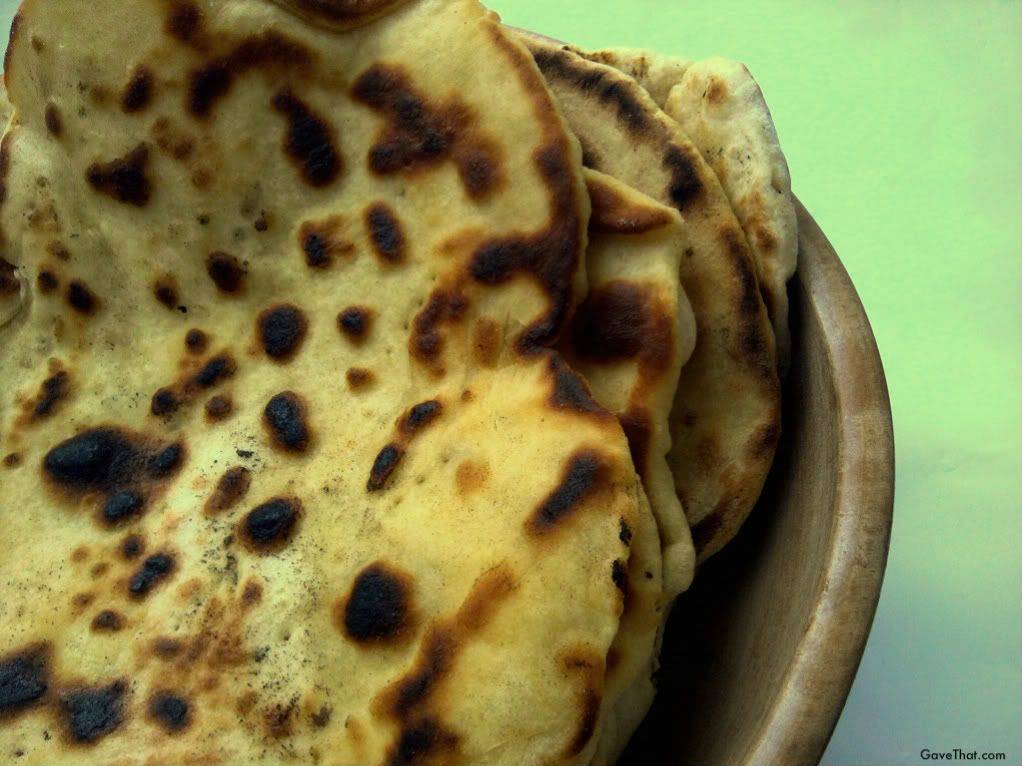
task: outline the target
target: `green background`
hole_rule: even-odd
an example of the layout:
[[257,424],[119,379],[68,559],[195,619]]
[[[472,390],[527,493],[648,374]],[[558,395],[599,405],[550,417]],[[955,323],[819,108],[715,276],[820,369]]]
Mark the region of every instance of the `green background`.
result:
[[[920,750],[1003,751],[1008,764],[1022,764],[1022,554],[1022,300],[1022,174],[1022,8],[1013,0],[875,0],[839,3],[786,0],[560,0],[489,0],[507,21],[585,46],[628,45],[696,58],[719,54],[746,62],[763,87],[787,155],[796,192],[829,236],[855,282],[873,324],[886,368],[893,406],[897,451],[896,511],[888,570],[873,632],[851,695],[823,761],[828,766],[921,764]],[[9,25],[16,3],[0,0],[0,24]]]

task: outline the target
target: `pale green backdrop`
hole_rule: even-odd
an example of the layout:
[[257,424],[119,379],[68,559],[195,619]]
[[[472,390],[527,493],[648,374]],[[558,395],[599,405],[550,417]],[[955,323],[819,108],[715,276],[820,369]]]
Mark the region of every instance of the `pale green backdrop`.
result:
[[[874,630],[847,707],[822,762],[828,766],[890,766],[925,763],[920,750],[1005,751],[1007,764],[1022,765],[1022,554],[1022,310],[1022,184],[1022,100],[1022,9],[1012,0],[879,0],[811,3],[792,0],[490,0],[507,21],[586,46],[632,45],[693,57],[722,55],[746,61],[767,95],[799,195],[835,245],[858,288],[874,326],[890,383],[897,447],[897,498],[890,562]],[[0,0],[4,26],[8,26],[16,3]]]

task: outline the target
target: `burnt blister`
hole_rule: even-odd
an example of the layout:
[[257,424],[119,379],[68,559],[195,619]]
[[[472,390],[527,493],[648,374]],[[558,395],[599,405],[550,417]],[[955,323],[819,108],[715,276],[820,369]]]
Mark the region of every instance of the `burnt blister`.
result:
[[288,124],[284,142],[284,153],[298,166],[302,178],[311,186],[319,188],[328,186],[338,178],[342,169],[342,160],[336,148],[335,131],[326,121],[289,90],[283,90],[273,98],[272,105],[277,112],[286,118]]
[[350,389],[355,391],[364,389],[373,384],[375,380],[375,375],[371,370],[364,368],[352,367],[347,370],[345,375],[347,383]]
[[177,410],[180,405],[180,401],[174,391],[171,388],[165,387],[156,391],[151,400],[150,410],[153,415],[158,416],[162,416],[171,414]]
[[64,695],[62,702],[63,713],[71,738],[78,743],[91,743],[99,740],[111,733],[122,724],[124,715],[124,699],[128,685],[122,681],[117,681],[105,687],[81,689]]
[[87,607],[92,604],[95,599],[95,594],[86,592],[74,594],[71,600],[71,604],[76,613],[79,613]]
[[740,296],[738,305],[740,313],[744,316],[758,316],[762,299],[752,266],[751,253],[744,236],[739,229],[727,226],[719,234],[719,239],[730,258],[739,287]]
[[440,331],[441,325],[459,322],[465,317],[469,306],[469,299],[460,292],[439,287],[433,290],[428,301],[415,317],[409,340],[409,350],[413,356],[426,364],[437,375],[442,374],[444,369],[441,359],[444,346],[444,339]]
[[305,252],[307,264],[312,268],[325,268],[331,261],[328,245],[321,235],[315,232],[310,232],[304,238],[302,242],[303,251]]
[[209,338],[203,331],[196,328],[192,328],[186,333],[185,340],[186,349],[193,354],[203,354],[208,346]]
[[637,88],[623,80],[623,75],[606,67],[596,67],[573,52],[561,49],[555,50],[546,50],[542,48],[531,48],[533,57],[545,77],[559,79],[572,84],[585,93],[613,106],[619,119],[629,132],[640,134],[648,132],[651,127],[647,109],[637,95]]
[[455,751],[460,741],[458,736],[445,728],[437,721],[430,717],[422,717],[406,723],[402,729],[388,761],[388,766],[411,766],[433,760],[435,756]]
[[114,494],[108,498],[103,507],[103,518],[109,523],[114,524],[122,522],[127,519],[140,515],[144,508],[145,499],[141,493],[133,490],[124,490]]
[[134,573],[129,582],[128,587],[129,594],[135,598],[141,598],[146,596],[159,584],[173,573],[176,565],[174,557],[165,553],[158,553],[146,558],[141,567]]
[[235,294],[242,290],[247,270],[244,265],[237,257],[222,251],[215,251],[208,256],[206,261],[207,273],[220,292],[228,294]]
[[623,561],[619,560],[615,560],[612,565],[612,569],[611,574],[612,580],[618,589],[625,593],[627,592],[628,584],[628,574],[627,569]]
[[119,468],[137,459],[139,449],[114,429],[96,428],[79,434],[61,443],[48,452],[44,459],[43,466],[48,475],[60,485],[75,490],[87,490],[103,488],[114,481]]
[[475,250],[468,270],[471,278],[481,285],[494,286],[505,283],[517,274],[523,273],[535,278],[550,300],[545,314],[523,330],[514,343],[520,353],[531,355],[553,344],[568,315],[572,287],[583,246],[583,232],[574,203],[577,193],[565,146],[557,142],[538,148],[532,157],[549,190],[551,224],[547,229],[532,235],[513,234],[484,241]]
[[151,644],[152,655],[159,659],[166,661],[172,660],[180,656],[185,650],[185,644],[180,640],[167,637],[157,637]]
[[676,208],[683,212],[699,198],[703,190],[695,162],[687,153],[677,146],[671,146],[663,157],[662,166],[671,175],[667,191],[668,196]]
[[527,522],[527,529],[532,535],[541,536],[555,529],[576,510],[578,506],[594,493],[606,476],[607,468],[603,458],[592,450],[581,450],[572,456],[564,470],[560,483],[534,512]]
[[86,170],[86,179],[92,188],[125,204],[142,207],[148,203],[151,195],[151,185],[146,175],[146,171],[149,158],[149,147],[143,142],[122,157],[106,163],[94,163]]
[[[55,273],[47,269],[40,271],[37,277],[37,287],[42,294],[50,294],[56,291],[59,287],[60,283],[58,278]],[[2,287],[0,287],[0,294],[4,293]]]
[[[228,94],[236,78],[254,69],[265,71],[272,65],[282,68],[307,68],[315,55],[301,43],[274,30],[268,30],[239,41],[233,49],[225,55],[207,62],[202,68],[190,74],[186,106],[193,116],[202,119],[210,117],[219,101]],[[187,42],[195,44],[194,33]]]
[[410,436],[416,434],[441,415],[443,408],[441,402],[435,399],[422,402],[413,406],[400,421],[399,430],[403,433]]
[[258,333],[264,351],[271,359],[282,362],[291,359],[301,346],[308,331],[308,321],[301,309],[291,304],[281,304],[263,311],[258,318]]
[[331,706],[327,705],[322,705],[319,710],[311,715],[311,723],[317,728],[324,728],[329,724],[333,710]]
[[147,461],[146,468],[149,475],[154,478],[165,478],[175,472],[181,465],[184,455],[184,447],[180,444],[171,444],[151,456]]
[[158,279],[153,286],[153,294],[157,301],[170,310],[175,310],[180,304],[180,298],[175,279],[171,276],[167,275]]
[[433,167],[449,159],[455,164],[465,191],[473,199],[482,199],[495,192],[504,181],[498,145],[479,130],[475,114],[468,105],[454,98],[433,105],[414,88],[407,73],[402,68],[376,63],[360,75],[352,87],[352,98],[387,116],[389,123],[378,135],[368,157],[370,170],[375,174],[412,173]]
[[91,289],[81,280],[75,279],[69,283],[66,295],[68,303],[74,310],[80,314],[88,316],[93,314],[98,310],[100,303],[99,299]]
[[47,416],[53,413],[62,401],[67,398],[70,391],[70,376],[68,372],[62,370],[47,378],[43,383],[33,411],[34,417],[38,418]]
[[123,629],[126,621],[122,615],[112,610],[104,610],[96,615],[91,624],[91,628],[93,632],[101,633],[110,632],[117,632]]
[[384,132],[370,152],[369,159],[370,168],[379,175],[409,170],[425,164],[432,165],[449,156],[453,139],[452,125],[446,125],[428,110],[423,98],[412,90],[407,77],[403,72],[392,67],[376,64],[365,71],[354,83],[352,94],[355,99],[390,117],[394,124],[392,128]]
[[151,72],[143,67],[138,67],[122,93],[121,102],[123,110],[127,113],[135,113],[143,110],[150,104],[153,94],[153,77]]
[[197,117],[205,117],[209,115],[217,101],[229,91],[233,78],[230,70],[224,62],[214,62],[204,68],[193,73],[189,81],[188,100],[188,107],[190,112]]
[[261,602],[263,595],[263,587],[259,581],[254,580],[246,583],[243,590],[241,598],[241,602],[244,607],[250,607]]
[[109,562],[99,562],[94,565],[90,571],[90,575],[95,579],[102,577],[109,571],[110,567]]
[[553,380],[552,390],[549,401],[553,408],[583,414],[588,414],[603,418],[609,418],[607,412],[596,402],[586,381],[577,373],[573,370],[556,354],[550,354],[548,370]]
[[125,537],[120,546],[120,551],[123,558],[130,561],[136,558],[144,552],[145,544],[143,540],[139,535],[132,534]]
[[230,415],[233,410],[233,402],[230,396],[222,395],[215,395],[208,400],[205,405],[205,413],[208,420],[213,421],[217,421],[222,420]]
[[624,545],[629,546],[631,543],[633,537],[633,533],[629,525],[625,519],[621,517],[620,521],[619,532],[619,539]]
[[654,319],[650,314],[649,307],[653,304],[652,296],[641,286],[622,281],[615,281],[592,291],[579,308],[573,323],[573,347],[576,353],[583,358],[604,361],[618,361],[636,358],[643,351],[646,340],[653,331]]
[[249,547],[257,551],[270,551],[279,549],[291,539],[298,523],[301,511],[301,502],[294,498],[278,497],[261,504],[248,513],[241,522],[241,535]]
[[192,383],[202,388],[210,388],[233,376],[237,369],[235,361],[227,354],[220,354],[209,360],[192,379]]
[[49,668],[50,648],[48,644],[39,644],[0,658],[0,721],[4,716],[19,712],[38,702],[46,693],[49,687]]
[[412,614],[410,587],[405,577],[400,576],[381,563],[375,563],[363,570],[356,578],[344,608],[343,625],[346,635],[354,641],[361,643],[374,643],[391,642],[408,632],[411,626]]
[[337,257],[351,256],[355,251],[355,244],[344,236],[345,221],[341,216],[333,215],[321,220],[306,221],[301,224],[298,234],[298,243],[305,257],[306,266],[317,271],[323,271],[329,268]]
[[487,196],[503,183],[503,177],[501,169],[497,162],[497,149],[495,144],[481,144],[473,146],[466,146],[456,150],[456,157],[458,164],[459,174],[466,191],[471,198],[480,199]]
[[151,696],[148,706],[148,714],[151,719],[167,732],[176,733],[187,727],[190,722],[190,707],[188,701],[183,697],[172,692],[160,691]]
[[470,274],[478,283],[490,286],[496,286],[509,280],[512,276],[530,256],[528,243],[510,241],[489,243],[479,248],[474,255],[470,268]]
[[60,138],[63,134],[63,120],[59,108],[52,102],[46,105],[44,112],[44,122],[49,133],[56,138]]
[[251,471],[243,466],[234,466],[226,471],[220,478],[214,491],[206,504],[206,510],[214,513],[228,510],[237,504],[246,495],[251,484]]
[[311,436],[309,427],[306,421],[305,407],[300,398],[293,392],[285,391],[273,396],[264,408],[263,421],[268,430],[275,445],[289,452],[298,453],[306,451],[309,445]]
[[168,33],[179,41],[187,43],[191,42],[200,28],[202,20],[202,12],[194,3],[176,0],[165,22],[165,28]]
[[361,306],[350,306],[339,313],[337,319],[339,329],[351,343],[358,345],[364,343],[371,329],[373,314],[371,309]]
[[375,458],[367,484],[367,491],[372,492],[381,490],[385,485],[405,453],[399,445],[392,443],[382,448]]
[[[206,361],[199,370],[186,379],[183,383],[161,388],[152,397],[150,408],[151,413],[156,416],[166,416],[175,412],[183,405],[192,401],[199,392],[213,388],[234,376],[237,370],[237,363],[229,353],[221,353]],[[228,397],[215,397],[216,401],[213,405],[207,404],[207,412],[214,419],[228,415],[232,407]],[[196,345],[205,345],[205,337]]]
[[393,210],[384,203],[376,202],[368,208],[365,215],[365,223],[374,251],[384,263],[393,264],[399,263],[405,259],[405,247],[406,239],[401,224]]
[[401,677],[392,682],[384,691],[377,704],[383,711],[405,725],[416,719],[418,713],[430,706],[431,698],[449,676],[466,641],[489,625],[500,606],[517,588],[516,578],[509,566],[502,564],[485,571],[473,584],[470,592],[455,615],[450,618],[433,623],[419,642],[417,657],[412,667]]

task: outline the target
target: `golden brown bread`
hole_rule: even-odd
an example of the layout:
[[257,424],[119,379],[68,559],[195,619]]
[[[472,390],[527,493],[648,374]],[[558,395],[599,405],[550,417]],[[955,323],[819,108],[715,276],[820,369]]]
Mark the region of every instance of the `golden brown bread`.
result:
[[777,340],[778,361],[783,375],[790,363],[790,331],[788,325],[787,285],[797,267],[797,223],[789,169],[770,112],[760,88],[744,64],[719,57],[696,61],[635,49],[621,48],[587,51],[572,47],[573,51],[588,59],[617,68],[637,80],[669,117],[677,121],[715,173],[736,214],[754,254],[760,288]]
[[661,578],[658,538],[621,427],[552,348],[584,290],[583,258],[589,209],[579,152],[527,51],[473,0],[410,1],[352,32],[327,31],[266,0],[27,1],[20,13],[6,65],[14,118],[2,141],[1,278],[11,311],[0,331],[0,512],[9,553],[0,559],[0,750],[33,765],[138,764],[586,764],[602,744],[616,706],[649,666]]
[[629,440],[633,461],[642,480],[658,523],[665,562],[665,599],[669,602],[692,582],[695,560],[690,533],[666,458],[671,446],[668,419],[677,389],[680,371],[694,349],[696,329],[691,307],[678,278],[680,263],[690,239],[677,211],[596,170],[587,169],[586,178],[592,204],[586,265],[590,291],[573,316],[559,347],[569,362],[589,383],[598,402],[618,417]]
[[607,173],[681,213],[690,242],[681,259],[680,279],[693,310],[697,329],[694,353],[682,370],[670,418],[672,447],[668,460],[691,527],[698,561],[705,560],[732,538],[756,502],[772,461],[780,431],[780,394],[773,333],[759,289],[752,252],[718,179],[681,128],[659,109],[648,93],[633,79],[611,67],[584,59],[570,48],[541,37],[522,34],[581,144],[585,165]]

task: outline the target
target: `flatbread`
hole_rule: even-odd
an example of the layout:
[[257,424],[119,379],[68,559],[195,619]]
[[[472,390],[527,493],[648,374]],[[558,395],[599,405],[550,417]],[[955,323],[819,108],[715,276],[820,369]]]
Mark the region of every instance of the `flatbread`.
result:
[[791,345],[788,315],[787,283],[795,273],[797,265],[797,222],[789,169],[780,145],[769,109],[758,85],[744,64],[721,58],[713,58],[693,63],[666,100],[665,111],[682,125],[716,173],[746,234],[756,260],[760,287],[777,339],[779,363],[785,372],[790,362]]
[[757,283],[753,258],[743,233],[716,176],[677,123],[665,115],[637,82],[615,69],[588,60],[544,38],[522,34],[571,127],[580,140],[586,165],[615,177],[661,203],[680,210],[690,242],[681,259],[680,279],[693,310],[697,327],[696,347],[682,370],[670,417],[672,446],[668,459],[691,528],[698,561],[703,561],[732,538],[756,502],[772,461],[780,431],[780,397],[773,334]]
[[648,666],[656,598],[660,575],[656,532],[620,426],[551,348],[584,291],[583,257],[588,209],[579,153],[527,52],[472,0],[407,2],[348,33],[327,29],[268,1],[28,0],[20,11],[6,65],[15,114],[3,140],[0,251],[19,287],[16,310],[0,331],[0,513],[7,540],[0,575],[0,752],[22,764],[419,764],[585,764],[591,762],[640,666]]
[[628,436],[634,463],[644,485],[659,526],[664,560],[664,596],[667,601],[688,588],[694,573],[694,553],[689,529],[666,458],[671,445],[668,421],[682,366],[690,357],[695,344],[696,329],[692,309],[678,279],[681,257],[689,242],[679,213],[603,173],[587,168],[586,179],[593,207],[589,225],[589,243],[586,258],[589,293],[574,315],[560,347],[572,367],[580,372],[591,386],[595,400],[617,416]]
[[671,89],[681,82],[685,73],[692,61],[683,57],[667,56],[654,51],[625,47],[612,47],[591,51],[567,45],[570,50],[591,61],[609,66],[622,71],[641,85],[662,109],[665,105]]
[[[617,659],[608,675],[607,692],[621,688],[621,700],[608,717],[593,764],[614,764],[652,703],[660,627],[674,597],[689,586],[694,572],[695,557],[687,522],[673,487],[673,481],[665,456],[670,446],[667,420],[680,369],[694,346],[695,326],[690,307],[677,279],[678,263],[686,241],[679,214],[602,173],[587,168],[586,181],[592,203],[586,264],[590,292],[573,316],[559,347],[573,368],[582,374],[598,403],[616,416],[626,432],[634,462],[655,519],[641,513],[639,525],[633,532],[628,612],[654,616],[651,621],[625,620],[616,642],[633,646],[630,651],[610,650]],[[642,562],[652,550],[657,565],[663,553],[663,587]]]
[[797,268],[797,223],[790,174],[768,106],[760,88],[744,64],[719,57],[696,61],[634,49],[614,48],[586,53],[572,48],[586,58],[615,67],[636,79],[670,117],[678,122],[716,174],[740,222],[754,254],[760,288],[774,330],[780,367],[785,373],[790,363],[791,345],[788,315],[787,285]]

